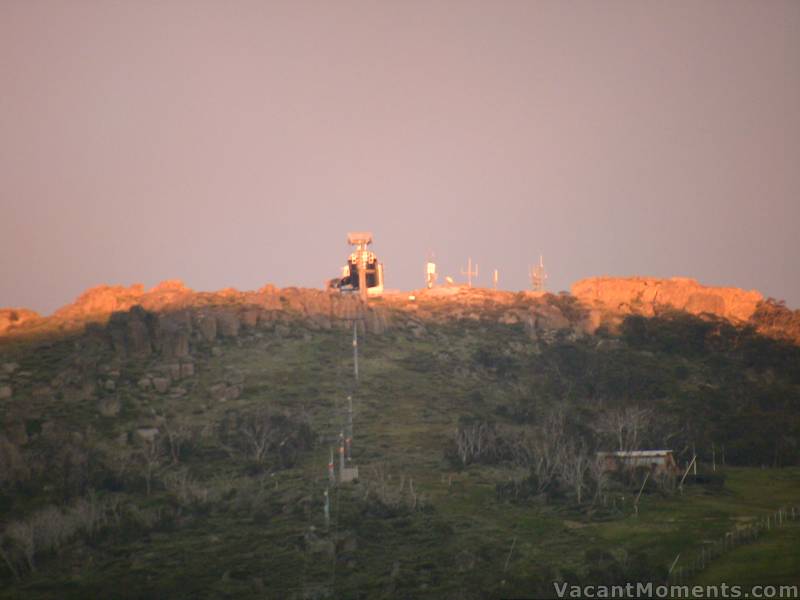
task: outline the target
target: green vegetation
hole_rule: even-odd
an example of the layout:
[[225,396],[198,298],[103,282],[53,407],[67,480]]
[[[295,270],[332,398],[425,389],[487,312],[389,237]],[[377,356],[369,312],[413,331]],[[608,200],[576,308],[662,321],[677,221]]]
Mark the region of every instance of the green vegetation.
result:
[[757,585],[797,585],[800,571],[800,524],[793,522],[782,528],[774,531],[769,535],[751,544],[736,548],[716,561],[705,571],[696,578],[698,584],[707,584],[724,581],[734,585],[750,586]]
[[[44,345],[7,347],[0,362],[19,364],[8,377],[15,395],[0,404],[4,427],[0,442],[0,597],[51,598],[243,598],[474,598],[552,594],[552,580],[578,582],[663,581],[676,554],[686,560],[742,522],[800,501],[800,349],[723,323],[676,314],[656,319],[627,318],[620,334],[583,337],[564,332],[533,339],[522,326],[470,320],[360,337],[360,384],[354,395],[354,458],[360,482],[331,488],[331,525],[323,513],[329,454],[343,428],[347,394],[353,391],[351,338],[347,330],[315,330],[300,321],[266,330],[250,329],[217,344],[192,340],[192,374],[174,375],[166,393],[153,388],[157,375],[176,370],[155,358],[117,359],[102,331]],[[793,524],[719,557],[697,581],[797,582],[798,526]],[[709,483],[691,482],[679,494],[674,477],[650,478],[635,511],[642,472],[612,477],[592,471],[594,452],[622,448],[670,448],[683,466],[696,450],[704,473],[716,462],[719,470]]]

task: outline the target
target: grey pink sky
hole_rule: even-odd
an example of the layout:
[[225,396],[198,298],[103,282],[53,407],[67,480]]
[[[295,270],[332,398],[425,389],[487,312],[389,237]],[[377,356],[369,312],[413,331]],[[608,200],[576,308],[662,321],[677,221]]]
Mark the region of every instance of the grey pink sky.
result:
[[435,251],[443,273],[458,277],[469,255],[481,266],[478,284],[490,285],[490,270],[500,268],[501,288],[526,289],[528,267],[543,252],[554,292],[592,275],[689,276],[708,284],[754,288],[800,308],[798,225],[800,221],[800,2],[793,0],[526,2],[467,1],[328,2],[0,0],[0,306],[24,306],[48,313],[94,284],[146,284],[177,277],[196,289],[255,289],[266,283],[317,287],[337,273],[348,252],[347,230],[372,229],[377,253],[385,262],[388,288],[420,288],[427,254]]

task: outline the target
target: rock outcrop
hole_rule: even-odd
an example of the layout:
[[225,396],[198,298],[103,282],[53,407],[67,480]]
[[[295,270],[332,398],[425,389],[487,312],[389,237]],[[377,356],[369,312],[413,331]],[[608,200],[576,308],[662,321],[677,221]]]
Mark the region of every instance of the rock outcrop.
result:
[[764,298],[759,292],[742,290],[737,288],[703,286],[693,279],[683,278],[660,279],[641,277],[620,278],[610,277],[597,277],[579,281],[572,286],[572,295],[591,310],[598,311],[605,317],[617,315],[639,314],[646,316],[654,316],[669,310],[681,310],[696,315],[708,314],[738,323],[746,322],[751,318]]
[[765,304],[761,293],[731,288],[704,286],[693,280],[681,278],[663,279],[639,277],[623,278],[599,277],[576,282],[571,295],[527,292],[517,293],[462,286],[446,286],[407,293],[389,293],[365,305],[354,295],[332,293],[316,289],[263,287],[257,291],[241,292],[231,288],[215,292],[195,292],[176,280],[164,282],[147,291],[141,286],[102,286],[90,289],[72,303],[47,318],[21,309],[0,309],[0,336],[22,336],[48,332],[80,332],[91,324],[92,334],[108,342],[120,358],[157,356],[174,365],[190,362],[194,346],[205,345],[215,355],[222,353],[218,342],[267,329],[280,339],[299,327],[302,331],[350,328],[355,319],[366,332],[380,334],[388,330],[403,330],[416,337],[425,337],[430,324],[464,321],[494,323],[521,327],[533,338],[549,339],[556,335],[580,336],[594,333],[600,325],[618,325],[627,314],[654,316],[670,310],[681,310],[696,315],[708,314],[737,323],[755,323],[754,313]]
[[119,286],[98,286],[87,290],[77,298],[75,302],[59,309],[54,313],[53,318],[63,322],[75,322],[93,319],[103,315],[109,315],[113,312],[127,310],[139,302],[140,298],[144,295],[144,286],[140,284],[135,284],[129,287]]
[[4,309],[0,309],[0,336],[16,328],[22,327],[33,322],[41,320],[41,316],[34,311],[26,309],[8,308]]

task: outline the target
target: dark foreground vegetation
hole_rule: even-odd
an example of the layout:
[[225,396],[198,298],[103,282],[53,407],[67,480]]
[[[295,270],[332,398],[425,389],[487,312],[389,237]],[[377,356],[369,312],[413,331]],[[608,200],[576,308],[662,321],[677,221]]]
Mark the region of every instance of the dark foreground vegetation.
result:
[[[533,338],[522,326],[468,321],[389,331],[360,339],[360,384],[354,391],[351,338],[348,330],[318,330],[298,322],[194,346],[190,359],[119,358],[102,330],[75,338],[0,350],[1,383],[13,385],[13,396],[0,401],[0,596],[34,598],[423,598],[477,598],[553,594],[552,581],[599,583],[664,580],[676,555],[688,556],[741,521],[800,501],[800,348],[759,335],[752,329],[677,313],[656,318],[628,317],[619,332],[586,336],[564,331]],[[679,488],[680,473],[646,477],[648,469],[607,473],[595,457],[598,450],[672,449],[682,471],[696,453],[701,469]],[[330,522],[323,515],[330,453],[344,427],[348,393],[354,394],[354,462],[359,468],[359,482],[330,487]],[[762,562],[754,545],[747,567],[770,583],[769,552]]]

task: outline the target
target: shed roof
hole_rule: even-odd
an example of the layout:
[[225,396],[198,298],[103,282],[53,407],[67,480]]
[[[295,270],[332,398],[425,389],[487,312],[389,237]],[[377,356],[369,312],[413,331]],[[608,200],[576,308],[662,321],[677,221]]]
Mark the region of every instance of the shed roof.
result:
[[634,451],[624,451],[602,452],[597,452],[597,455],[603,457],[631,458],[636,457],[652,457],[665,456],[672,453],[672,450],[638,450]]

